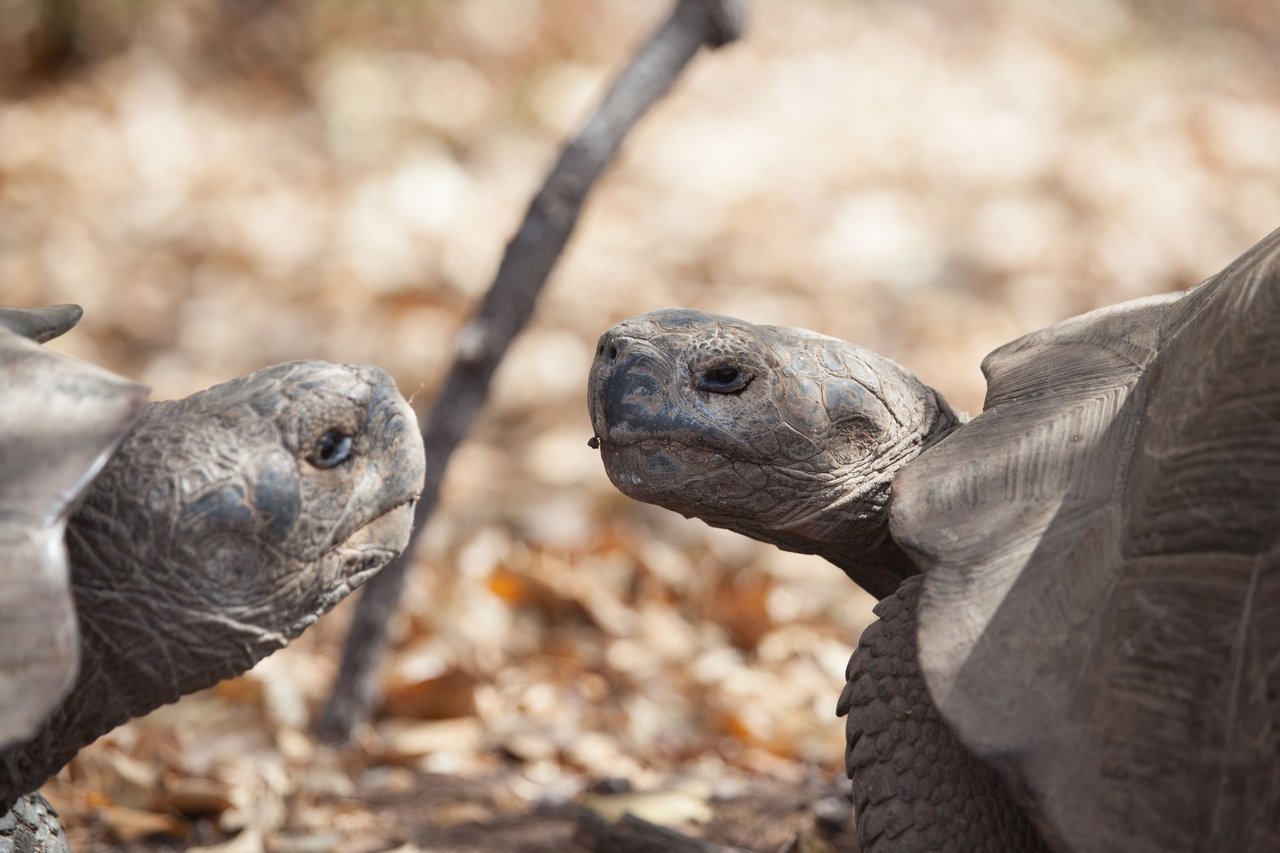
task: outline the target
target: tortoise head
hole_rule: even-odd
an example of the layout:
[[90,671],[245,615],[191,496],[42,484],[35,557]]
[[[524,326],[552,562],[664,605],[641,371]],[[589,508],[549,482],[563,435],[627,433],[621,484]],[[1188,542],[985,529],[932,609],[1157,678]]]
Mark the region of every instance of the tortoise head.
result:
[[624,321],[601,336],[589,381],[589,408],[593,427],[610,480],[625,494],[791,550],[821,554],[840,565],[873,594],[885,595],[909,569],[897,568],[882,577],[885,564],[906,560],[887,539],[886,516],[890,482],[900,468],[956,425],[957,419],[940,396],[903,368],[862,347],[802,329],[761,325],[684,309],[664,309]]
[[80,638],[80,664],[73,687],[29,740],[0,751],[0,763],[14,771],[0,785],[0,812],[13,797],[37,786],[67,762],[79,748],[125,720],[241,672],[284,645],[406,547],[425,471],[424,450],[413,413],[385,372],[375,367],[296,362],[274,366],[179,400],[151,404],[88,489],[66,525],[66,545]]
[[236,674],[294,637],[405,548],[425,470],[423,449],[413,413],[386,372],[374,367],[296,361],[270,367],[180,400],[154,403],[93,484],[84,504],[72,518],[67,536],[80,618],[95,621],[128,594],[128,618],[111,612],[111,630],[137,633],[180,630],[197,661],[184,662],[172,680],[181,692]]

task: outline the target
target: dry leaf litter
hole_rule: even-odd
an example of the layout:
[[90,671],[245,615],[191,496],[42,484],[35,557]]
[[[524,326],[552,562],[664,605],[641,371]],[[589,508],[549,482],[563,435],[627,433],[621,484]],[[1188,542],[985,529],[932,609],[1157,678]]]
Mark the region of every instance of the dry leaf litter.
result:
[[[746,42],[700,59],[634,135],[596,192],[531,327],[508,355],[482,423],[455,457],[395,624],[381,712],[347,752],[317,746],[307,728],[334,675],[350,602],[246,676],[162,709],[99,740],[46,787],[79,851],[190,849],[224,853],[513,849],[537,843],[502,821],[538,805],[583,801],[611,816],[624,808],[660,823],[697,827],[744,786],[818,784],[837,790],[843,731],[833,712],[844,667],[873,602],[821,559],[786,554],[622,498],[587,445],[584,384],[596,336],[612,322],[645,310],[675,304],[819,330],[864,343],[909,365],[969,412],[981,408],[980,357],[1002,341],[1095,306],[1194,284],[1280,223],[1280,70],[1275,30],[1259,4],[905,2],[760,2]],[[52,346],[151,384],[158,397],[178,396],[274,361],[310,357],[383,364],[420,405],[431,401],[451,356],[454,337],[490,281],[504,246],[565,135],[574,129],[666,5],[574,0],[373,3],[234,0],[84,4],[84,59],[55,75],[40,70],[36,2],[0,3],[0,292],[10,305],[76,301],[87,308],[83,326]],[[763,842],[762,817],[735,840]]]

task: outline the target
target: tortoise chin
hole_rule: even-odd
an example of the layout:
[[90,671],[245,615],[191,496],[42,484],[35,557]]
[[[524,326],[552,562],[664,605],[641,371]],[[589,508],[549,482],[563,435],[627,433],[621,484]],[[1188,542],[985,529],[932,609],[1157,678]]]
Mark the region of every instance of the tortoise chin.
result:
[[414,521],[414,501],[410,500],[396,506],[359,529],[337,546],[335,550],[343,565],[343,572],[350,589],[358,588],[366,580],[402,552],[408,543]]
[[751,482],[759,479],[759,466],[732,458],[707,448],[685,445],[667,440],[645,440],[620,442],[601,440],[602,459],[611,482],[622,492],[631,498],[661,506],[688,516],[696,516],[717,525],[719,516],[726,513],[736,519],[744,505],[758,499],[761,490]]
[[415,501],[411,499],[400,504],[361,527],[332,548],[319,564],[318,581],[314,586],[315,599],[306,605],[309,609],[284,632],[291,638],[298,635],[380,571],[400,554],[408,544],[414,521],[414,509]]
[[676,480],[681,477],[681,467],[677,454],[673,453],[671,446],[653,442],[636,442],[623,444],[607,441],[602,442],[601,451],[607,474],[614,485],[626,495],[639,499],[658,494],[665,494]]

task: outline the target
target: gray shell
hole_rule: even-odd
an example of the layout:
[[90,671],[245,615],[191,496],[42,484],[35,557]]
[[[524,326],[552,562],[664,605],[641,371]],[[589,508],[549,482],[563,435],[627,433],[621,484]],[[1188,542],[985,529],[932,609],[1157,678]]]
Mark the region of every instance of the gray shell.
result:
[[918,631],[921,667],[940,711],[970,749],[998,768],[1056,848],[1087,851],[1272,850],[1280,845],[1280,239],[1279,230],[1196,289],[1103,309],[1015,341],[993,352],[982,365],[990,385],[984,413],[915,460],[893,483],[891,531],[926,574]]
[[71,686],[77,668],[77,628],[63,537],[70,510],[145,409],[147,389],[90,364],[60,355],[38,345],[72,328],[83,313],[77,305],[31,309],[0,308],[0,555],[0,733],[0,747],[30,737],[38,724]]

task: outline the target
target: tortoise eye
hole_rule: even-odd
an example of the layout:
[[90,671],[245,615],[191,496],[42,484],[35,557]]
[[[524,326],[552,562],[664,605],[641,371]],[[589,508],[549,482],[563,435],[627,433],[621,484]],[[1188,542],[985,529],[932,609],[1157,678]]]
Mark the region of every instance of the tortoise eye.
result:
[[352,437],[337,430],[329,430],[322,435],[309,459],[314,466],[324,469],[333,468],[350,458],[352,449]]
[[752,378],[751,374],[733,365],[719,365],[703,371],[697,376],[697,387],[701,390],[716,393],[731,394],[741,391],[748,385]]

